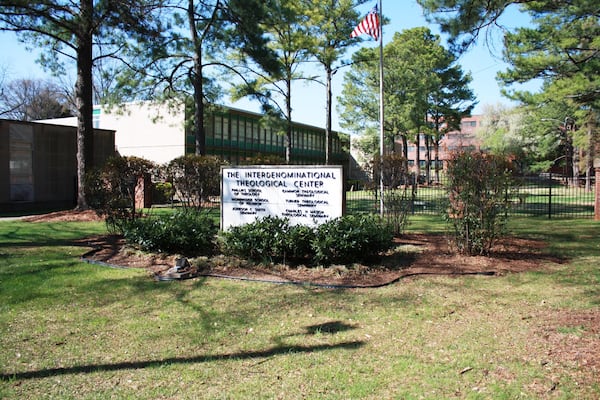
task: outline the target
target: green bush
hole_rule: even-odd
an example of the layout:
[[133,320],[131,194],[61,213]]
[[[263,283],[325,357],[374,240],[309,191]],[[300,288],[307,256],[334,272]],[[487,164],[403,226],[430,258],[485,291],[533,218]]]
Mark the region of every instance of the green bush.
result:
[[313,254],[312,243],[315,234],[313,228],[302,225],[296,225],[289,227],[286,237],[286,258],[291,261],[304,262],[311,262]]
[[385,216],[395,235],[399,236],[403,233],[408,223],[408,216],[410,212],[410,202],[408,190],[404,187],[399,189],[390,189],[385,191],[383,199],[384,201]]
[[234,255],[261,262],[276,262],[285,261],[312,264],[327,265],[335,263],[351,263],[361,261],[369,261],[391,247],[393,236],[392,229],[377,217],[369,216],[346,216],[325,223],[316,228],[299,225],[290,225],[288,220],[276,217],[266,217],[249,224],[231,227],[228,231],[222,232],[220,236],[221,249],[224,253]]
[[504,234],[506,225],[509,193],[511,186],[510,163],[502,157],[476,152],[458,152],[451,157],[448,164],[447,177],[448,206],[445,217],[451,227],[453,242],[459,252],[471,255],[481,255],[489,253],[498,238]]
[[220,167],[226,163],[215,156],[188,154],[174,159],[166,166],[165,175],[172,184],[177,198],[185,208],[200,210],[205,202],[212,196],[218,196],[220,189]]
[[157,166],[150,161],[137,157],[119,157],[109,158],[102,167],[91,171],[86,174],[84,185],[89,206],[98,214],[105,217],[109,231],[122,233],[123,225],[137,217],[137,212],[135,208],[135,188],[139,178],[154,171]]
[[174,193],[175,195],[175,190],[172,183],[168,182],[158,182],[153,185],[152,196],[153,204],[164,204],[171,203],[173,199]]
[[288,252],[289,238],[288,234],[291,228],[288,219],[268,216],[258,219],[252,223],[232,227],[228,230],[221,233],[220,238],[222,250],[227,254],[237,255],[252,260],[263,262],[282,261]]
[[123,230],[124,237],[128,243],[136,246],[146,251],[183,254],[188,255],[210,255],[214,250],[214,239],[218,229],[214,219],[205,213],[187,210],[189,211],[177,211],[170,215],[150,216],[129,221],[125,226]]
[[391,227],[381,221],[380,217],[369,215],[349,215],[329,221],[319,226],[316,230],[312,245],[315,263],[324,264],[331,264],[336,263],[343,264],[361,261],[370,261],[392,246],[393,234]]

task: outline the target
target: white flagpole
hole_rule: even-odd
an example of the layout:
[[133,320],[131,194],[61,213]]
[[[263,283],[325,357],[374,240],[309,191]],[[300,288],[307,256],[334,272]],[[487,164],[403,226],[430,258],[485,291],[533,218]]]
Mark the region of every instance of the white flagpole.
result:
[[379,0],[379,51],[380,55],[379,64],[379,76],[380,82],[379,101],[380,113],[379,117],[380,121],[380,132],[379,136],[380,146],[380,174],[379,178],[380,190],[380,216],[383,217],[384,213],[384,204],[383,195],[384,191],[383,176],[383,167],[384,145],[384,96],[383,84],[384,80],[383,63],[383,23],[382,0]]

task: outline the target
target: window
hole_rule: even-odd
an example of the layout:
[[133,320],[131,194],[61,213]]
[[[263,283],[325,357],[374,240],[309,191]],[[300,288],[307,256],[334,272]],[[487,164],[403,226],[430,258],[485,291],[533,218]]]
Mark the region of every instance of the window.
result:
[[100,128],[100,124],[101,112],[102,112],[100,108],[94,108],[93,111],[93,128],[98,129]]
[[232,116],[230,121],[231,125],[230,129],[231,131],[231,140],[233,141],[237,141],[239,136],[238,124],[238,120],[237,116]]
[[260,133],[260,127],[257,120],[252,123],[252,138],[254,143],[259,143],[261,142]]
[[214,117],[214,137],[217,139],[222,139],[223,137],[223,125],[222,127],[223,121],[223,117],[218,115]]
[[244,141],[247,143],[251,143],[255,140],[253,140],[254,136],[253,137],[252,121],[249,119],[245,119],[245,134]]
[[10,186],[10,201],[34,201],[34,196],[32,161],[33,133],[33,127],[19,124],[11,124],[9,127],[9,164]]
[[223,118],[223,139],[228,140],[230,140],[231,136],[230,135],[230,128],[229,130],[230,122],[230,117],[229,115],[225,115]]

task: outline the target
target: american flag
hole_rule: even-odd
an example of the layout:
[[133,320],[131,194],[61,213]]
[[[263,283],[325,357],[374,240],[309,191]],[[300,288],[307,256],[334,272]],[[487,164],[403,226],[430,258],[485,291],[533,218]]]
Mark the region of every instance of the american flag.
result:
[[366,34],[372,37],[378,41],[380,29],[379,24],[379,17],[378,8],[376,4],[373,8],[358,25],[354,29],[350,36],[352,37],[356,37],[362,34]]

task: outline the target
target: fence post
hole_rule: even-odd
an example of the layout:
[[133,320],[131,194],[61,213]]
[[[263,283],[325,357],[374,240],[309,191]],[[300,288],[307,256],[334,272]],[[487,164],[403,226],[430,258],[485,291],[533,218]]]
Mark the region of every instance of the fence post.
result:
[[594,209],[594,221],[600,221],[600,158],[595,158],[593,164],[595,172],[595,193],[594,198],[595,196]]
[[551,219],[552,215],[552,173],[550,173],[549,176],[549,184],[548,203],[548,219]]

